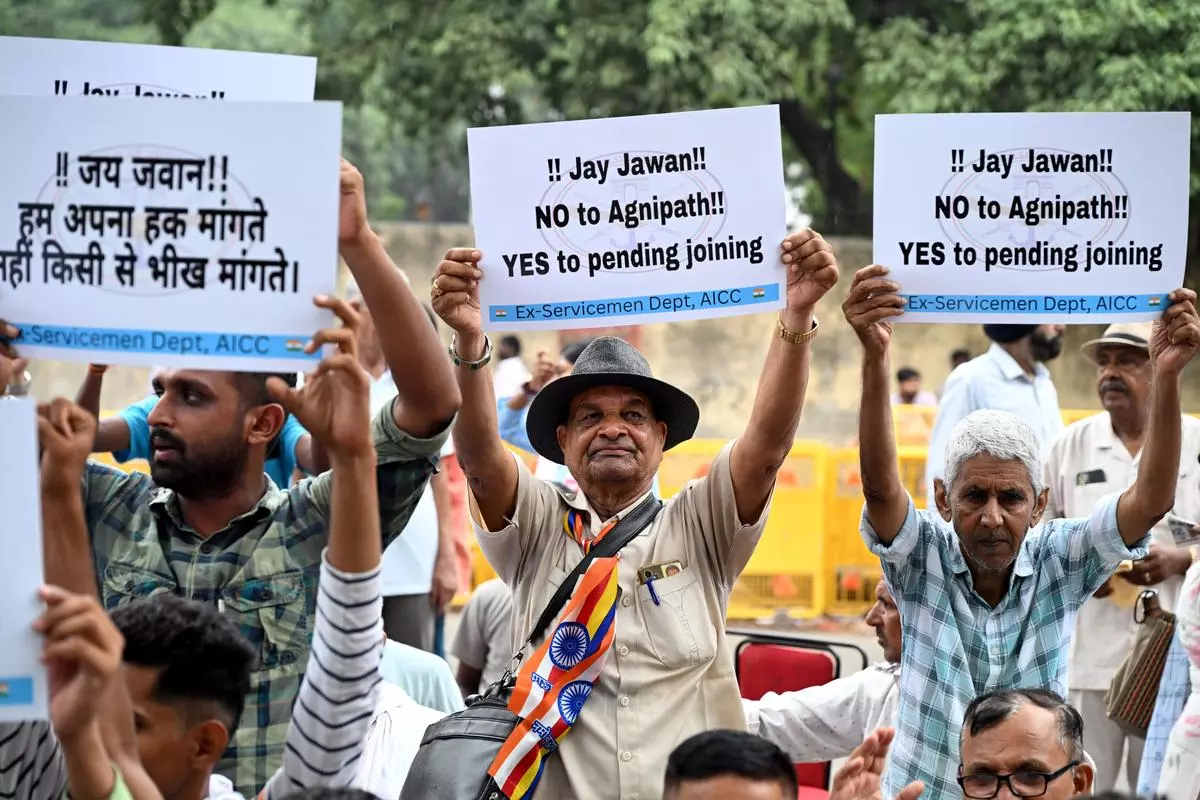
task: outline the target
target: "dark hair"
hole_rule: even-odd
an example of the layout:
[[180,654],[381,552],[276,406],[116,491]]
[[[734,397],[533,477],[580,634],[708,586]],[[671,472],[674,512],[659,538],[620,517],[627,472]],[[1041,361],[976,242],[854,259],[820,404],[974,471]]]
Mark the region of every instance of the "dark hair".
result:
[[161,670],[154,689],[154,698],[167,703],[197,701],[215,704],[222,713],[231,737],[243,712],[256,659],[255,650],[236,625],[216,610],[213,606],[169,594],[163,594],[135,601],[111,611],[111,619],[125,638],[123,659],[126,663]]
[[797,779],[793,763],[781,749],[766,739],[742,731],[726,730],[711,730],[694,735],[677,746],[668,759],[665,778],[665,788],[668,792],[688,781],[700,781],[722,776],[731,775],[759,782],[777,782],[783,789],[785,797],[795,797],[798,791]]
[[283,797],[282,800],[382,800],[378,796],[364,790],[355,788],[338,788],[312,787],[294,792]]
[[992,691],[976,697],[966,709],[961,733],[975,735],[996,727],[1024,706],[1033,705],[1053,712],[1057,717],[1060,739],[1070,759],[1082,759],[1084,754],[1083,723],[1080,714],[1057,694],[1043,689],[1022,688]]
[[521,353],[521,343],[519,338],[514,335],[507,335],[501,338],[500,343],[501,347],[506,347],[512,350],[514,356],[519,356]]
[[235,385],[242,407],[247,408],[251,406],[264,405],[273,402],[267,390],[267,382],[269,378],[276,377],[282,380],[291,388],[296,388],[298,381],[298,373],[291,373],[233,372]]
[[561,349],[561,357],[568,362],[573,365],[577,362],[578,358],[591,342],[591,340],[576,342],[568,344]]
[[921,376],[919,372],[915,369],[910,367],[901,367],[896,374],[896,380],[899,382],[903,382],[914,379],[919,379]]
[[971,354],[967,348],[957,348],[951,352],[950,356],[951,360],[961,359],[970,360]]

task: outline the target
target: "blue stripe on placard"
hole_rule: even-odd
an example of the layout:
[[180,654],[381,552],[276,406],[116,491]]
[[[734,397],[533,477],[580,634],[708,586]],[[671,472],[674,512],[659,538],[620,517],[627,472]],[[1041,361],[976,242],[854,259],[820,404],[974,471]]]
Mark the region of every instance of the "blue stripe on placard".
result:
[[1115,294],[1097,295],[964,295],[912,294],[904,295],[908,302],[905,310],[915,313],[1036,314],[1059,317],[1070,315],[1148,313],[1165,310],[1170,304],[1167,293],[1136,295]]
[[320,354],[307,355],[302,351],[312,335],[289,336],[226,332],[157,331],[149,329],[122,329],[33,324],[25,324],[13,319],[11,323],[21,331],[15,343],[68,349],[135,353],[257,358],[294,359],[298,361],[314,361],[320,358]]
[[660,314],[667,315],[687,311],[698,311],[708,308],[723,308],[776,302],[780,297],[778,283],[765,284],[672,294],[634,296],[602,299],[507,305],[492,305],[488,307],[490,322],[567,320]]
[[5,678],[0,677],[0,706],[26,706],[33,704],[34,690],[34,680],[29,676]]

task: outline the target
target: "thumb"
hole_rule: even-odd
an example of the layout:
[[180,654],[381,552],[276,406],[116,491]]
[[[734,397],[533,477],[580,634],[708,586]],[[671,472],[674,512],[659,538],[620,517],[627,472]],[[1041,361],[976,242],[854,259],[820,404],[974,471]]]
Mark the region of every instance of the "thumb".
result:
[[897,795],[896,800],[915,800],[921,796],[924,790],[925,786],[922,781],[914,781],[907,786]]
[[266,384],[267,391],[272,400],[283,406],[285,410],[294,415],[296,414],[296,409],[300,407],[300,391],[289,386],[280,377],[269,377]]

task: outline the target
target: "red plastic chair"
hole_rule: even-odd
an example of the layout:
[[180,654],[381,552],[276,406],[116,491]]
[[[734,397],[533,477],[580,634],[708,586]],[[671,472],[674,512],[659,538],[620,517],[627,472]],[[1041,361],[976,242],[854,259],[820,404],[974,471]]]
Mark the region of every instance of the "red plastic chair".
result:
[[[730,633],[747,637],[737,647],[735,653],[735,672],[743,699],[757,700],[769,692],[783,693],[825,684],[839,677],[841,673],[841,661],[833,647],[853,649],[858,652],[865,668],[869,660],[859,647],[839,642],[832,647],[829,643],[796,637],[736,631]],[[800,800],[821,800],[828,797],[828,789],[832,775],[831,762],[796,764]]]

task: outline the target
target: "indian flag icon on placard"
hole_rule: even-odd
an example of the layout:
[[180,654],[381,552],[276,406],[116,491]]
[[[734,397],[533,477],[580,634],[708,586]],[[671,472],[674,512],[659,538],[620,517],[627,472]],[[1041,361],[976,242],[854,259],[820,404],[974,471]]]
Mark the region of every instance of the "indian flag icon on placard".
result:
[[304,342],[300,340],[288,340],[285,344],[285,349],[289,352],[301,352],[304,348]]
[[1157,307],[1161,305],[1161,297],[1156,296],[1148,298],[1148,305],[1152,307]]
[[500,318],[504,318],[508,315],[506,310],[502,309],[499,309],[494,312],[495,317]]
[[756,299],[760,299],[766,297],[766,290],[763,288],[755,288],[752,292],[752,297]]
[[10,691],[8,683],[0,683],[0,698],[5,698],[9,696]]

